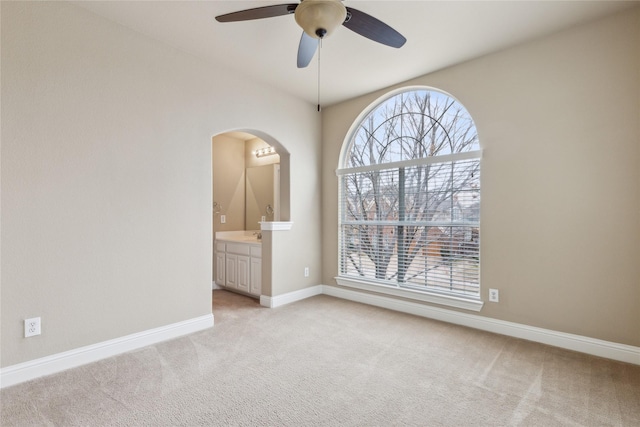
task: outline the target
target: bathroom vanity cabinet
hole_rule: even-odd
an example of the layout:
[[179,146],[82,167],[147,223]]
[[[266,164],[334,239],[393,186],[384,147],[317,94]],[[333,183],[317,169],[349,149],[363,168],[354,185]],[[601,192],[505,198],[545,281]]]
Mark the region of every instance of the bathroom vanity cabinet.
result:
[[261,243],[253,242],[239,241],[229,238],[229,240],[216,239],[215,252],[216,274],[215,280],[217,284],[226,288],[259,297],[261,294],[262,282],[261,277],[262,273],[261,260]]

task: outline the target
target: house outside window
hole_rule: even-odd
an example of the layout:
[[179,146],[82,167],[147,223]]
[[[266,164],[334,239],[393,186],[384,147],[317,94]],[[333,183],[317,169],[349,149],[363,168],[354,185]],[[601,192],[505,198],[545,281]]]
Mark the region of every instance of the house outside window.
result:
[[339,267],[338,284],[476,310],[481,309],[472,300],[479,301],[480,289],[480,148],[475,125],[467,110],[454,98],[440,91],[428,88],[412,88],[392,95],[375,105],[353,129],[343,150],[339,170]]

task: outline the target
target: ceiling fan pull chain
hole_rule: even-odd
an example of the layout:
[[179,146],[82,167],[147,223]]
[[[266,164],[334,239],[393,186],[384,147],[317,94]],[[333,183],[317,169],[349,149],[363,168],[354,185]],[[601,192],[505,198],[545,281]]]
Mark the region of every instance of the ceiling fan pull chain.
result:
[[317,111],[319,112],[321,111],[320,100],[320,67],[321,63],[320,59],[321,59],[322,38],[318,38],[318,72],[317,93]]

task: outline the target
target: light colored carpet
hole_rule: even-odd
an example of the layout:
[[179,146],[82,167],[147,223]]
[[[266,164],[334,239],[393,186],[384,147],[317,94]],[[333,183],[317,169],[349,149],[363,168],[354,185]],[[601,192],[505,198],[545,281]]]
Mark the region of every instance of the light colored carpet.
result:
[[1,426],[57,425],[114,426],[196,426],[200,425],[293,426],[392,426],[640,426],[640,367],[421,318],[321,295],[275,309],[261,308],[256,301],[224,291],[215,291],[213,300],[215,328],[2,390]]

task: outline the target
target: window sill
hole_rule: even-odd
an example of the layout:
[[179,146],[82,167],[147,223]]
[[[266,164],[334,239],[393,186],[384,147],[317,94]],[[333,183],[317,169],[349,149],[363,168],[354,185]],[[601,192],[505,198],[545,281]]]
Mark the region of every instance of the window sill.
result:
[[374,284],[367,282],[345,277],[335,277],[337,284],[341,286],[349,287],[368,291],[376,293],[389,295],[447,306],[462,309],[478,312],[482,309],[484,302],[479,299],[471,297],[461,297],[430,292],[424,292],[416,291],[378,284]]

